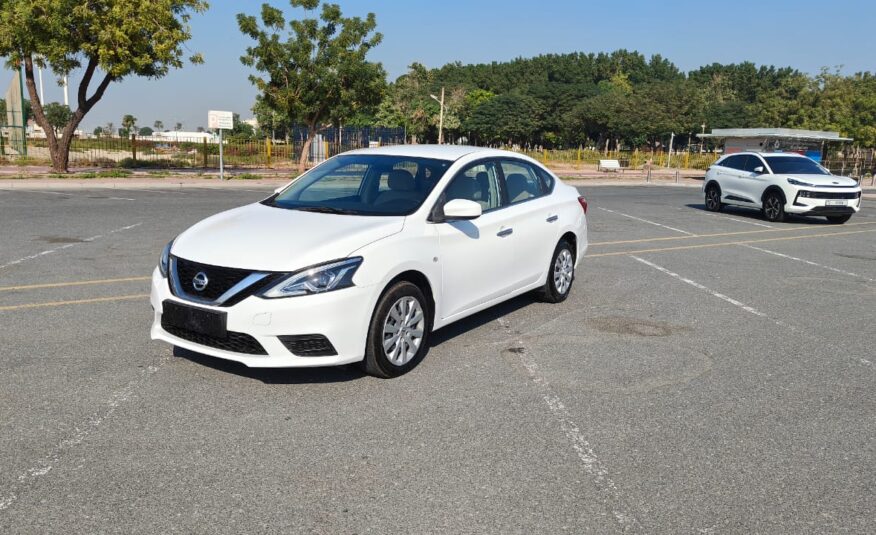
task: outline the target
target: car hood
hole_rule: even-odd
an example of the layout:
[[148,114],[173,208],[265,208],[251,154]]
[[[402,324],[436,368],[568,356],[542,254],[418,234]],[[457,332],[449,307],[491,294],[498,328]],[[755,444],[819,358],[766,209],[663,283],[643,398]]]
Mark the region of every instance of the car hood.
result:
[[797,175],[781,175],[786,178],[790,178],[811,184],[821,187],[853,187],[858,185],[857,181],[846,177],[830,175],[810,174],[801,174]]
[[205,264],[259,271],[277,271],[288,272],[312,265],[345,257],[363,246],[401,231],[404,224],[404,216],[360,216],[317,213],[271,207],[257,203],[226,211],[205,219],[191,227],[175,239],[171,252],[175,256]]

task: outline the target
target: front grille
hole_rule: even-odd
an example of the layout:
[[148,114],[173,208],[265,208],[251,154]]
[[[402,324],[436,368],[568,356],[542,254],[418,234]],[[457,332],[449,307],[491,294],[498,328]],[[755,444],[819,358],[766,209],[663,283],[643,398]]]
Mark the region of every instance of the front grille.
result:
[[[252,273],[252,271],[240,269],[208,265],[195,262],[176,257],[174,262],[178,281],[182,291],[191,296],[207,301],[215,301],[227,291]],[[208,285],[201,291],[195,290],[192,284],[194,277],[201,272],[207,275]],[[187,297],[183,295],[177,297]]]
[[221,338],[210,336],[167,324],[162,317],[162,328],[173,336],[201,345],[236,353],[255,355],[267,355],[267,353],[258,341],[248,334],[240,333],[229,331],[225,338]]
[[324,335],[312,334],[314,335],[287,335],[278,337],[285,347],[296,356],[308,357],[315,356],[332,356],[337,355],[336,350]]
[[827,192],[805,191],[801,191],[798,195],[805,198],[824,199],[856,199],[860,196],[860,192]]

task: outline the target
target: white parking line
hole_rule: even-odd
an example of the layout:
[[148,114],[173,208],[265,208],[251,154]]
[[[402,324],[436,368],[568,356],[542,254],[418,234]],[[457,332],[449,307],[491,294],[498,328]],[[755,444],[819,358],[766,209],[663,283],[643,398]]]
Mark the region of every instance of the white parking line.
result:
[[[522,340],[518,337],[516,343],[518,351],[515,351],[530,378],[540,391],[541,396],[548,408],[555,418],[564,434],[570,441],[575,452],[596,487],[603,496],[604,504],[611,512],[625,534],[643,532],[642,526],[634,515],[629,512],[630,507],[625,502],[618,488],[586,438],[562,401],[553,391],[549,382],[540,372],[536,363],[528,354]],[[503,318],[498,318],[497,322],[510,336],[515,335]]]
[[[0,265],[0,270],[9,267],[34,259],[47,255],[85,243],[89,243],[104,237],[104,235],[96,235],[91,237],[83,239],[81,242],[70,243],[57,248],[44,251],[31,255]],[[132,225],[127,226],[112,230],[106,233],[107,235],[135,228],[143,223],[137,223]]]
[[704,211],[702,210],[694,209],[692,210],[698,213],[732,221],[766,228],[774,228],[773,226],[753,221],[746,220],[734,218],[726,215]]
[[[18,189],[16,190],[3,190],[6,191],[14,191],[20,193],[22,192],[27,193],[37,193],[42,194],[59,195],[69,197],[81,197],[82,195],[63,192],[59,192],[40,190],[30,190]],[[136,199],[131,198],[117,197],[104,197],[109,200],[114,200],[135,201]]]
[[668,229],[677,232],[692,236],[696,236],[696,234],[690,232],[665,225],[652,221],[627,214],[623,213],[613,210],[602,207],[596,207],[599,209],[611,213],[656,226]]
[[0,511],[7,509],[18,499],[20,494],[27,486],[31,485],[39,478],[49,473],[61,461],[64,454],[80,444],[106,420],[115,412],[118,407],[132,398],[140,385],[170,359],[169,355],[165,354],[154,364],[143,369],[139,376],[120,389],[113,392],[103,406],[88,417],[74,426],[70,434],[58,442],[47,455],[36,462],[17,477],[17,482],[4,489],[4,494],[0,496]]
[[852,277],[859,278],[871,282],[876,282],[876,279],[869,278],[858,274],[818,263],[789,255],[747,244],[739,244],[745,247],[783,258],[800,262],[816,267],[821,268]]

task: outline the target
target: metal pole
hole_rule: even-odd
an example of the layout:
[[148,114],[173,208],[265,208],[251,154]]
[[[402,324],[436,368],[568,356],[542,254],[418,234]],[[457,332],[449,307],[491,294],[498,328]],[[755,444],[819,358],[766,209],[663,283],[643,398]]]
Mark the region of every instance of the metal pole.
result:
[[224,172],[223,149],[223,131],[220,127],[219,132],[219,156],[220,176],[220,180],[224,180]]
[[444,113],[445,89],[443,86],[441,89],[440,111],[439,118],[439,144],[444,144],[443,137],[443,121]]
[[674,132],[672,132],[670,140],[666,166],[668,169],[670,166],[671,158],[674,139]]
[[45,104],[44,92],[43,87],[43,83],[42,68],[38,67],[39,86],[39,90],[40,100],[41,104]]
[[67,76],[63,76],[63,85],[64,105],[69,108],[68,87],[68,85]]

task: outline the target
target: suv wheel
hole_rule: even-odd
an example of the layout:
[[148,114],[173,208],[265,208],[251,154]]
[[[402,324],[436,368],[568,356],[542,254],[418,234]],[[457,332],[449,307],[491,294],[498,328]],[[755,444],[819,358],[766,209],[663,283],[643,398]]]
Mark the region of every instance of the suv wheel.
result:
[[847,222],[851,218],[851,214],[847,214],[845,215],[831,216],[827,216],[828,221],[833,224],[843,224]]
[[763,201],[763,212],[766,219],[772,222],[782,222],[785,217],[784,204],[785,202],[783,197],[775,191],[767,193]]
[[370,375],[382,378],[397,377],[413,369],[424,356],[428,349],[431,321],[431,313],[424,295],[419,287],[407,281],[402,281],[390,287],[379,300],[374,312],[369,329],[364,362],[364,371]]
[[724,206],[721,200],[720,188],[714,184],[710,184],[705,191],[705,206],[708,211],[716,212],[720,212]]

